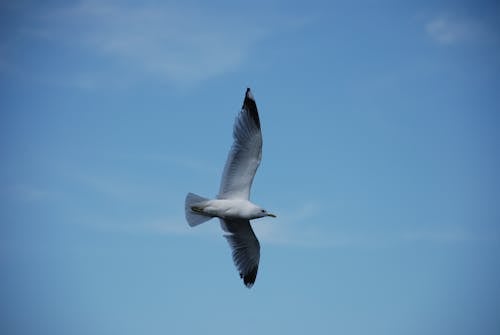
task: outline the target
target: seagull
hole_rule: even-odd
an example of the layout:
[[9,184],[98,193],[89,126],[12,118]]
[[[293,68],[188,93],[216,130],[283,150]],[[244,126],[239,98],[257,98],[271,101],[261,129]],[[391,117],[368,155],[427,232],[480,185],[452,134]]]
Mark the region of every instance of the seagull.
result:
[[233,129],[233,137],[234,141],[228,155],[223,172],[218,196],[214,199],[208,199],[192,193],[188,193],[185,200],[185,215],[188,223],[192,228],[215,217],[219,218],[224,234],[232,250],[233,261],[244,283],[248,288],[252,287],[256,279],[260,257],[260,244],[250,225],[250,220],[269,216],[275,219],[276,215],[272,214],[249,200],[251,186],[257,169],[261,161],[262,153],[262,140],[261,127],[256,103],[250,89],[247,88],[242,108],[235,121]]

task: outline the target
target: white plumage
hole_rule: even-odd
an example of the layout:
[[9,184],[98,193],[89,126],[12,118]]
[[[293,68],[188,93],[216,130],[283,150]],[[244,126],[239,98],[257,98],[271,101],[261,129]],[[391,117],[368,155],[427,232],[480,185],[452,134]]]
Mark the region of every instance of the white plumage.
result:
[[235,122],[233,132],[234,141],[229,153],[223,172],[219,193],[216,199],[209,199],[190,193],[186,196],[185,205],[186,218],[190,226],[195,226],[217,216],[220,220],[222,229],[226,232],[225,236],[229,243],[232,250],[233,260],[246,286],[250,287],[254,284],[257,274],[260,256],[260,246],[250,224],[250,220],[267,216],[276,217],[270,213],[249,201],[251,185],[262,156],[262,138],[259,115],[254,98],[249,88],[246,92],[242,108]]

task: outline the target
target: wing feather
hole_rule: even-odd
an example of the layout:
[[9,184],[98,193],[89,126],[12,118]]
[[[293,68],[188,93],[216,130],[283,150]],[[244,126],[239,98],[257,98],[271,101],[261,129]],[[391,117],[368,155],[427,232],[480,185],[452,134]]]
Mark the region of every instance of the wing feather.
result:
[[222,199],[227,198],[232,198],[249,199],[251,186],[257,169],[260,163],[262,156],[262,137],[260,125],[260,121],[256,104],[249,88],[247,90],[242,108],[234,124],[233,133],[234,142],[229,152],[223,173],[218,198]]
[[227,239],[232,250],[233,261],[240,274],[240,276],[243,280],[245,285],[249,288],[253,286],[257,275],[260,257],[260,244],[253,231],[249,221],[247,220],[234,220],[220,219],[223,230],[229,233],[223,236]]

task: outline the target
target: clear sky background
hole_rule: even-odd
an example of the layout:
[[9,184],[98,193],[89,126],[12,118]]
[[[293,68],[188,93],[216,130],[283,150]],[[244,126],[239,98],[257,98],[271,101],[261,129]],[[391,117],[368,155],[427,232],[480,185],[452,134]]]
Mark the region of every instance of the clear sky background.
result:
[[[0,14],[0,333],[12,334],[500,334],[500,5],[494,1],[178,1],[1,1]],[[230,146],[233,121],[241,106],[246,87],[251,87],[260,110],[264,141],[263,160],[253,184],[252,200],[279,216],[252,223],[261,243],[261,262],[255,287],[245,289],[232,262],[229,248],[216,219],[196,228],[188,227],[183,214],[184,198],[189,191],[206,196],[217,195],[222,169]]]

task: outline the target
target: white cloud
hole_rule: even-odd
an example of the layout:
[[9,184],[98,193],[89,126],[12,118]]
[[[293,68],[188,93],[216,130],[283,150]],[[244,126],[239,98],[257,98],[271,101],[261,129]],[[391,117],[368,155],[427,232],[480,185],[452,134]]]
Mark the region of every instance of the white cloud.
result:
[[451,45],[463,42],[476,40],[482,36],[482,29],[478,23],[471,20],[452,18],[448,16],[440,16],[431,20],[425,24],[425,29],[429,36],[437,42],[443,45]]
[[[179,85],[189,85],[239,69],[250,56],[260,41],[272,33],[275,22],[271,19],[245,11],[234,12],[225,10],[164,4],[158,5],[131,5],[115,2],[105,2],[83,1],[77,6],[49,10],[39,16],[38,23],[33,27],[25,28],[24,32],[36,38],[48,40],[87,52],[109,63],[109,68],[99,70],[118,72],[122,78],[127,76],[122,73],[133,73],[147,76],[157,76]],[[92,80],[92,75],[78,75],[75,83],[84,87],[91,87],[102,80]]]

